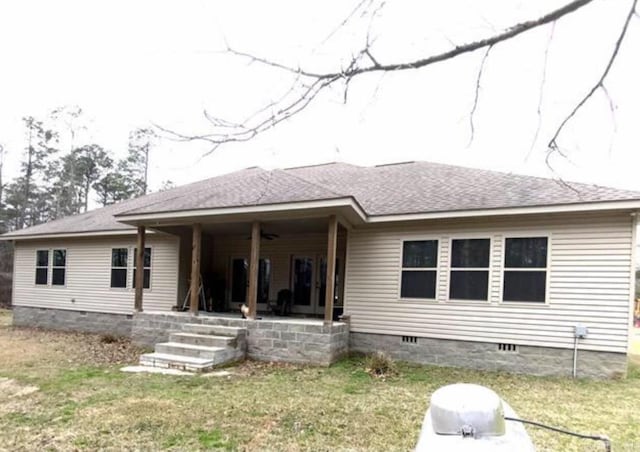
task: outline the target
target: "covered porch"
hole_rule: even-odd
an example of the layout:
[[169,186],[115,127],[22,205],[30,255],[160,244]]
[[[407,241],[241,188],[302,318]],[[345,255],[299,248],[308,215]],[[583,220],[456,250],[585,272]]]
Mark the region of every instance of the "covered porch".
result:
[[[239,318],[241,305],[248,307],[247,318],[259,319],[265,316],[280,316],[322,319],[325,324],[330,324],[339,318],[343,308],[347,239],[350,222],[338,212],[321,215],[281,218],[289,215],[271,215],[246,221],[227,221],[223,218],[200,218],[198,222],[175,219],[137,224],[137,237],[136,268],[145,267],[145,236],[148,229],[178,237],[179,243],[177,294],[173,311],[187,311],[193,316],[209,313],[236,313]],[[135,274],[135,312],[144,312],[144,272]]]
[[[351,197],[314,201],[199,210],[126,214],[120,216],[119,220],[137,227],[136,268],[144,268],[145,272],[135,272],[135,312],[133,318],[132,335],[135,342],[155,347],[155,353],[143,355],[141,363],[155,366],[188,366],[193,359],[199,359],[198,365],[209,367],[230,356],[237,360],[242,356],[263,360],[329,365],[348,351],[349,325],[338,320],[343,304],[348,229],[363,219],[363,213]],[[172,311],[147,312],[144,307],[145,283],[145,274],[153,271],[149,248],[145,250],[145,235],[148,230],[177,237],[180,243],[177,261],[177,297]],[[227,346],[220,350],[200,344],[224,340]],[[242,318],[240,309],[243,304],[246,316]],[[227,333],[231,335],[221,339],[218,333]]]

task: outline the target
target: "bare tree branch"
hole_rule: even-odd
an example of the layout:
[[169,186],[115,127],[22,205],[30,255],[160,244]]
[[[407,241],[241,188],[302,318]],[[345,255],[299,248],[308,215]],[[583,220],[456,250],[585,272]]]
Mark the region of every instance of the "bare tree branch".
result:
[[607,100],[611,116],[613,128],[612,133],[610,138],[609,149],[609,155],[611,155],[615,138],[617,131],[617,123],[615,111],[616,110],[616,106],[609,92],[604,83],[601,85],[601,90],[605,96]]
[[626,35],[631,18],[633,17],[638,0],[632,0],[628,13],[623,24],[622,28],[606,66],[601,76],[582,99],[576,104],[572,110],[564,119],[560,124],[547,145],[551,153],[559,151],[558,139],[564,128],[567,124],[594,94],[599,89],[604,89],[604,82],[609,73],[618,54],[621,45]]
[[549,50],[555,31],[556,21],[551,24],[550,31],[544,55],[544,60],[541,80],[539,92],[539,96],[537,108],[537,124],[530,148],[525,158],[525,163],[529,159],[537,142],[542,123],[542,107],[544,90],[546,83]]
[[474,123],[475,113],[477,108],[481,86],[481,81],[486,61],[493,46],[487,47],[480,64],[477,75],[475,87],[475,93],[472,108],[469,115],[470,136],[468,141],[467,148],[471,147],[475,134],[475,127]]
[[[372,55],[371,47],[370,28],[367,33],[367,40],[364,49],[354,55],[348,65],[339,71],[319,72],[291,66],[247,53],[228,48],[228,53],[248,59],[250,63],[257,63],[287,72],[295,76],[292,86],[279,100],[273,101],[243,121],[235,128],[231,122],[226,122],[214,117],[207,112],[205,116],[214,127],[210,133],[193,136],[177,133],[162,127],[158,127],[171,139],[181,141],[205,140],[212,144],[211,153],[223,144],[247,141],[304,110],[321,92],[339,81],[345,81],[343,96],[346,102],[350,82],[359,76],[370,73],[385,73],[418,69],[452,59],[464,54],[485,48],[489,49],[496,44],[506,41],[528,31],[555,21],[582,8],[594,0],[572,0],[566,4],[538,18],[519,23],[503,31],[488,37],[456,46],[444,52],[407,62],[393,63],[382,63]],[[372,11],[374,0],[362,0],[343,22],[344,25],[360,10],[375,16],[384,5],[384,1]],[[477,94],[474,103],[474,112],[477,105]]]
[[366,12],[373,4],[375,0],[361,0],[343,20],[322,40],[321,44],[325,44],[327,42],[339,31],[346,26],[360,10],[362,14],[366,14]]

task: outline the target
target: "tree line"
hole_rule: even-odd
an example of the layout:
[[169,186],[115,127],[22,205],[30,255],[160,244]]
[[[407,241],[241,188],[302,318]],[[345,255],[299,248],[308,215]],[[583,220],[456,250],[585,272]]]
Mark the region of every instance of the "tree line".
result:
[[148,177],[150,152],[159,137],[152,128],[138,128],[130,132],[127,154],[124,158],[116,159],[113,154],[102,146],[84,137],[87,127],[80,107],[63,107],[52,111],[46,118],[22,117],[25,135],[25,142],[19,172],[12,180],[3,179],[3,166],[8,150],[0,145],[0,233],[32,226],[71,215],[86,212],[93,203],[104,206],[148,193]]
[[[85,212],[95,205],[104,206],[145,194],[149,191],[148,182],[150,153],[159,138],[153,129],[142,127],[130,131],[127,152],[123,158],[116,158],[113,153],[88,138],[87,121],[81,108],[74,106],[66,106],[54,110],[44,117],[27,116],[21,119],[24,130],[24,146],[22,150],[19,171],[12,179],[6,178],[6,158],[8,153],[20,152],[0,145],[0,233],[21,229],[64,217]],[[11,278],[13,259],[13,249],[10,242],[0,242],[0,307],[10,305]],[[170,188],[173,184],[166,180],[161,189]]]

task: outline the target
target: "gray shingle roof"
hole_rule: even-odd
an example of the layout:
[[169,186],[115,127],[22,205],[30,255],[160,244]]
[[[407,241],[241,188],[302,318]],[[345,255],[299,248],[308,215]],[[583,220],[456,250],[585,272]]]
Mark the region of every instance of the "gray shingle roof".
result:
[[118,222],[113,215],[135,214],[249,206],[352,197],[361,205],[367,215],[387,215],[534,206],[559,205],[586,202],[629,200],[640,200],[640,192],[622,190],[594,185],[571,183],[571,188],[549,179],[425,162],[409,162],[399,164],[368,167],[339,163],[268,171],[260,168],[251,168],[193,183],[163,192],[151,194],[114,205],[7,234],[6,238],[27,235],[127,230],[131,227]]

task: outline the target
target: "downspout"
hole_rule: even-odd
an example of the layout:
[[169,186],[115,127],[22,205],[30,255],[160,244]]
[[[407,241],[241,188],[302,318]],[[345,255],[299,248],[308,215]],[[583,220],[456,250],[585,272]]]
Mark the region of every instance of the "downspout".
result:
[[578,338],[577,334],[574,334],[574,344],[573,365],[573,369],[572,376],[574,379],[577,378],[577,365],[578,345]]

